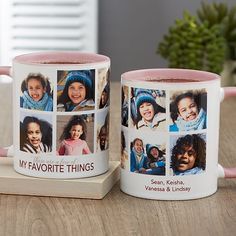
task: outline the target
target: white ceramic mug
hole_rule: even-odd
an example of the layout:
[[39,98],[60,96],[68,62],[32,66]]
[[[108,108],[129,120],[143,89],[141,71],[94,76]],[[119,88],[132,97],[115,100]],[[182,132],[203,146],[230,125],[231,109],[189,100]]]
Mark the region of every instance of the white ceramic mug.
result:
[[[109,85],[110,59],[105,56],[91,53],[71,52],[46,52],[44,53],[36,53],[21,55],[14,58],[12,67],[0,67],[0,75],[10,75],[13,79],[13,141],[14,161],[14,169],[19,173],[30,176],[52,178],[78,178],[98,175],[108,171],[108,148],[109,116]],[[2,155],[9,155],[10,150],[0,149]]]
[[194,70],[178,69],[149,69],[143,70],[131,71],[123,74],[121,78],[122,82],[122,128],[121,185],[121,190],[128,194],[139,197],[152,199],[171,200],[179,200],[201,198],[215,193],[217,189],[217,181],[218,177],[225,177],[227,178],[236,177],[236,168],[224,168],[218,164],[218,150],[219,128],[220,103],[226,96],[236,96],[236,88],[220,88],[220,76],[212,73]]

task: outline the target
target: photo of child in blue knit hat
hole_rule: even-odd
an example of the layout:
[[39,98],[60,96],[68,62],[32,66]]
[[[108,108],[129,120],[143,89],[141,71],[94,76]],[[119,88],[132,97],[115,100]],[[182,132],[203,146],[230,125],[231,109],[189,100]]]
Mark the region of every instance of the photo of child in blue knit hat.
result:
[[74,71],[58,71],[58,92],[57,111],[64,111],[68,112],[73,111],[90,110],[94,109],[95,104],[94,101],[94,84],[95,70],[78,70]]
[[173,123],[170,124],[169,129],[171,132],[184,131],[189,131],[206,129],[207,125],[207,116],[206,112],[207,108],[207,94],[205,90],[198,91],[194,91],[190,90],[191,91],[174,91],[171,97],[172,102],[170,104],[170,113],[171,119]]
[[144,130],[145,129],[157,131],[164,131],[166,128],[166,109],[157,103],[158,98],[161,97],[165,100],[165,92],[163,91],[146,89],[132,88],[131,91],[131,117],[133,121],[133,123],[136,128],[136,129],[140,129]]
[[23,81],[21,85],[22,96],[20,98],[20,107],[27,109],[35,110],[48,111],[52,111],[53,109],[53,105],[52,92],[50,84],[48,78],[47,78],[40,73],[30,73]]

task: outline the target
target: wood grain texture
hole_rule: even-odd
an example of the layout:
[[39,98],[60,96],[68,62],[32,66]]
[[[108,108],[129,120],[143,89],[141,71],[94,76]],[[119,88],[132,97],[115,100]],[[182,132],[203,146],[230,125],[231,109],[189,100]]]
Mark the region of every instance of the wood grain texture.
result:
[[[235,235],[236,229],[236,180],[230,179],[228,180],[220,179],[217,193],[209,197],[201,199],[188,201],[159,201],[140,199],[122,193],[119,188],[119,183],[109,192],[103,200],[93,200],[46,197],[37,197],[6,195],[0,195],[0,235],[100,235],[162,235],[166,236],[173,235],[203,235],[222,236]],[[236,141],[235,137],[236,131],[236,99],[231,98],[222,103],[221,112],[220,153],[220,163],[226,166],[236,165]],[[120,124],[119,83],[112,84],[111,129],[112,132],[110,137],[111,143],[110,160],[119,160],[119,154]]]

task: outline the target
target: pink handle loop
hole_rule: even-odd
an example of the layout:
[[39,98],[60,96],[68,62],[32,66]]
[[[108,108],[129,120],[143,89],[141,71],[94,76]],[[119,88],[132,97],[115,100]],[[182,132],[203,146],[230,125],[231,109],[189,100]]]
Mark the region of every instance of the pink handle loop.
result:
[[[231,97],[236,96],[236,87],[224,87],[223,90],[223,99],[225,99]],[[224,175],[221,177],[228,178],[236,178],[236,167],[232,168],[227,168],[223,167],[223,169]]]
[[234,168],[223,168],[224,170],[224,174],[225,176],[223,177],[228,178],[236,178],[236,167]]
[[0,148],[0,157],[6,157],[8,152],[7,149],[3,148]]
[[231,96],[236,96],[236,87],[225,87],[224,89],[223,87],[224,93],[224,98],[233,97]]
[[11,68],[10,66],[0,66],[0,75],[6,75],[10,76],[10,72]]

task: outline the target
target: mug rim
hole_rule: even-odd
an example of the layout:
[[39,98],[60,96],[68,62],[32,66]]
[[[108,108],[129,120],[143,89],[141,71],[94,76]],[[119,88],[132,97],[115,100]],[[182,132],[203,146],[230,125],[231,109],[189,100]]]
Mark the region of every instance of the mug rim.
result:
[[36,52],[24,54],[16,56],[13,60],[14,63],[17,63],[31,65],[47,66],[60,65],[91,65],[95,63],[98,64],[106,63],[110,63],[110,58],[106,56],[101,54],[84,52],[74,51],[50,51],[46,52]]
[[[129,82],[155,84],[181,84],[189,84],[207,82],[216,81],[220,81],[221,78],[218,74],[206,71],[189,69],[171,68],[153,68],[149,69],[144,69],[128,71],[122,74],[121,78],[123,82]],[[169,79],[170,81],[162,81],[164,80],[168,80]],[[176,81],[171,81],[171,79],[174,80]],[[183,81],[178,81],[178,80],[182,80]],[[192,81],[187,81],[187,80],[191,80]]]

